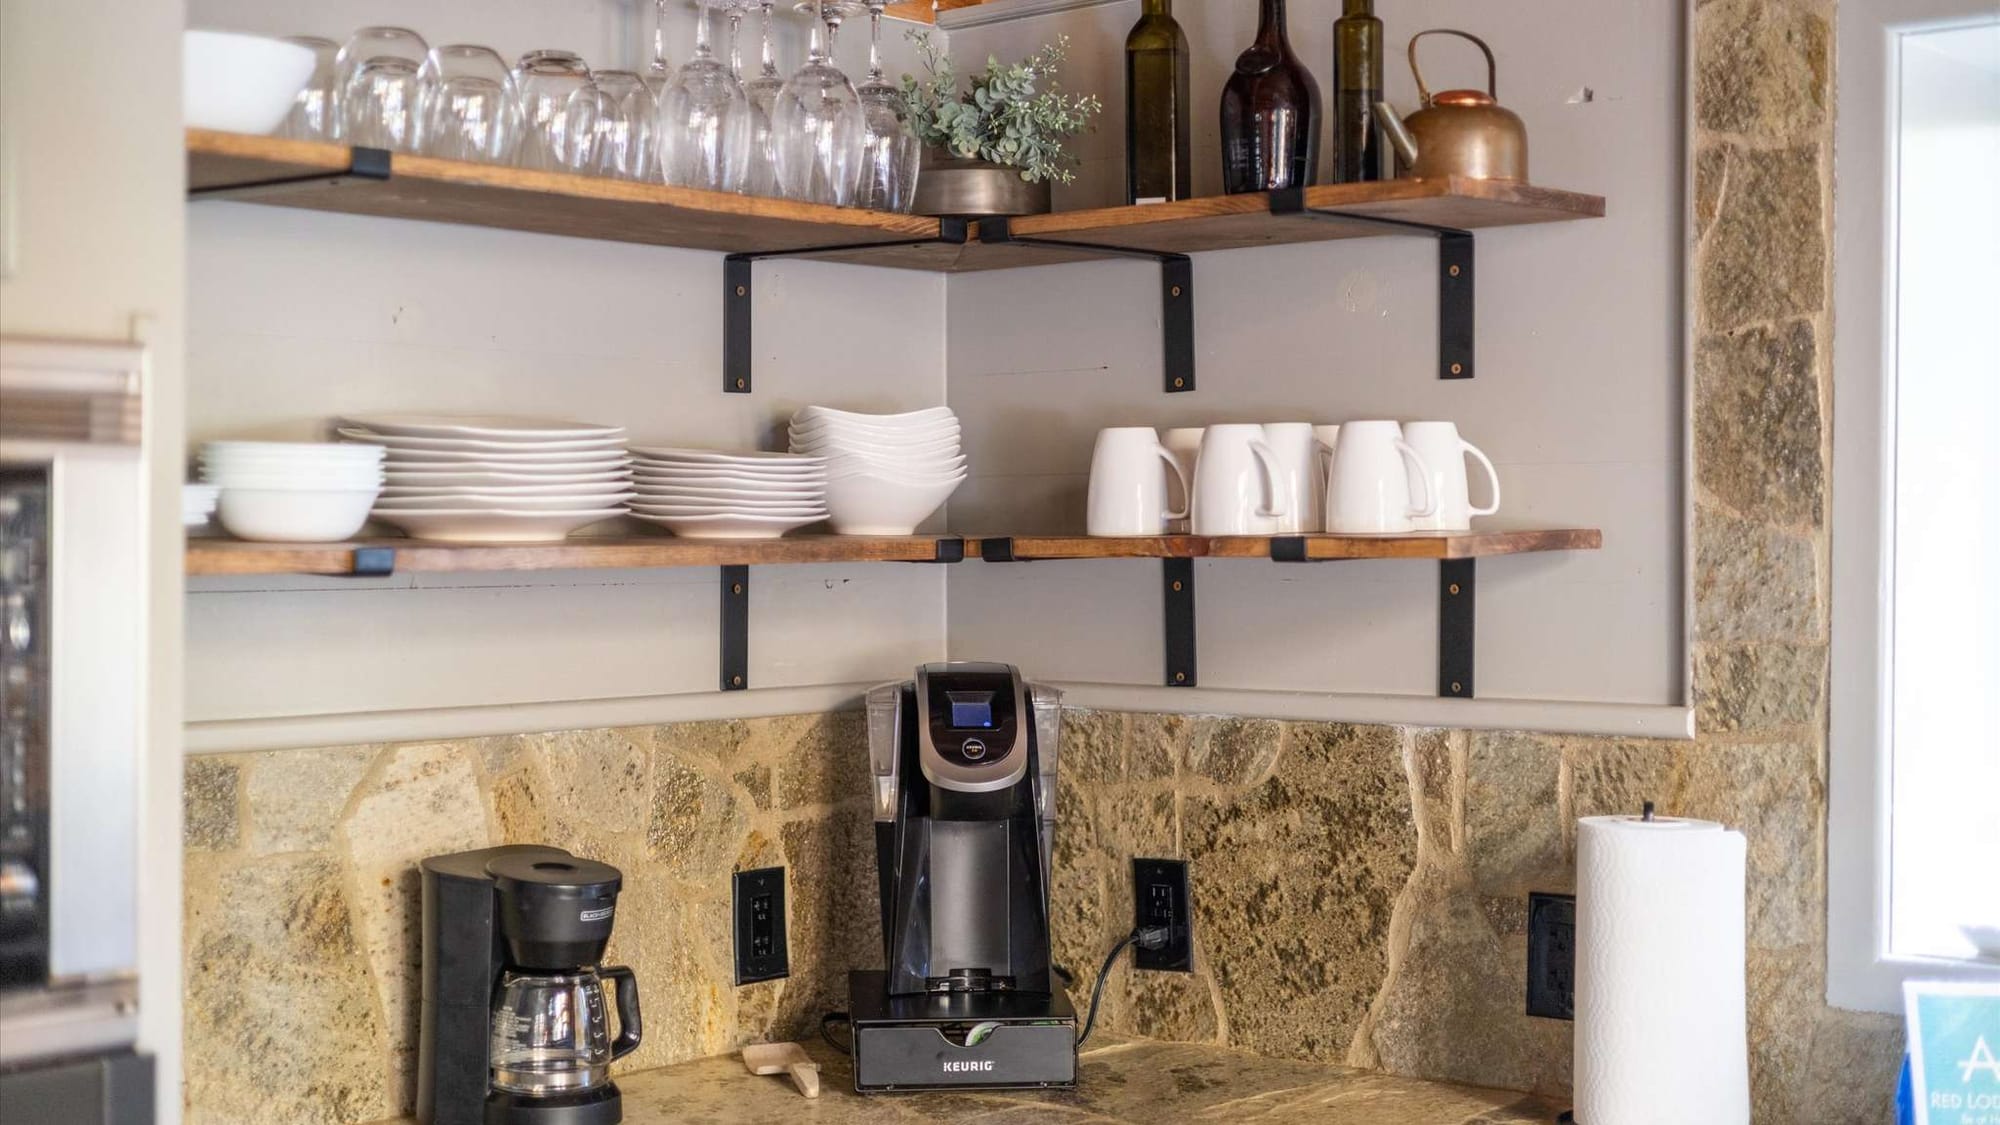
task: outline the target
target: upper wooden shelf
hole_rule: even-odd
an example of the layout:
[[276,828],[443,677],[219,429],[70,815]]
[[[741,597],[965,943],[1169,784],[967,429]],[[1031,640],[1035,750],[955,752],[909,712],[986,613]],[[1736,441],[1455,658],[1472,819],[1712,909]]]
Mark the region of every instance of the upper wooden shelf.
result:
[[[240,190],[242,198],[266,204],[726,252],[766,253],[828,248],[815,257],[860,264],[944,272],[1011,268],[1102,258],[1100,251],[1007,243],[909,244],[938,238],[941,227],[935,219],[393,153],[387,178],[338,177],[352,166],[347,146],[190,129],[187,134],[189,191],[210,196]],[[1252,194],[1024,217],[1011,223],[1014,238],[1076,242],[1156,253],[1185,253],[1379,235],[1394,230],[1377,224],[1271,214],[1269,196]],[[1375,219],[1463,229],[1529,224],[1603,216],[1603,198],[1538,187],[1451,178],[1323,186],[1306,189],[1305,206]]]
[[1272,558],[1293,550],[1301,560],[1382,559],[1462,559],[1531,552],[1598,549],[1602,535],[1595,529],[1520,529],[1500,531],[1438,532],[1380,536],[1216,537],[1176,536],[1143,538],[943,536],[885,537],[810,535],[771,540],[698,540],[660,535],[571,539],[547,544],[468,545],[386,537],[335,544],[285,544],[202,538],[187,541],[186,572],[189,576],[340,575],[355,573],[357,552],[377,548],[394,550],[394,570],[412,572],[499,571],[886,562],[934,562],[986,557],[998,560],[1147,558]]

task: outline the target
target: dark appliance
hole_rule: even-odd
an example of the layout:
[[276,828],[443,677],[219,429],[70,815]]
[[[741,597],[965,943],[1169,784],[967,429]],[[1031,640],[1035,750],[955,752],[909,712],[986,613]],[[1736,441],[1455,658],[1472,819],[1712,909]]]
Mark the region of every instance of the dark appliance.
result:
[[[614,1125],[622,1119],[621,1097],[608,1066],[640,1045],[642,1026],[636,979],[628,967],[599,967],[611,933],[622,876],[616,868],[550,847],[514,844],[422,860],[422,977],[417,1116],[426,1125]],[[607,980],[614,986],[619,1033],[612,1039],[603,996]]]
[[851,973],[850,992],[856,1089],[864,1092],[934,1088],[1025,1088],[1071,1086],[1076,1078],[1076,1013],[1051,971],[1048,899],[1049,851],[1054,826],[1061,692],[1024,682],[1016,668],[1005,664],[956,662],[920,666],[914,680],[877,688],[868,695],[870,754],[874,787],[880,903],[887,968]]

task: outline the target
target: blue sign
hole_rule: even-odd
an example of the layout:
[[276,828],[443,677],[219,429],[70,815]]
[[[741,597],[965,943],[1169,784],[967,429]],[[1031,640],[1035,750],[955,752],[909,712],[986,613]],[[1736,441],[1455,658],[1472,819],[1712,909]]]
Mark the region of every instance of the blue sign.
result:
[[1904,992],[1910,1060],[1911,1097],[1916,1125],[2000,1125],[2000,983],[1936,982],[1906,981]]

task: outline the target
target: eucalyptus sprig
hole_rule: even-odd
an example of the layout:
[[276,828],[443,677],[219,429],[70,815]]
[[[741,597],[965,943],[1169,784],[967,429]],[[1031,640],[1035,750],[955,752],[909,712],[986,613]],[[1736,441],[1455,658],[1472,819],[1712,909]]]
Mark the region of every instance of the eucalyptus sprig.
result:
[[925,76],[903,75],[901,87],[912,130],[923,143],[962,158],[977,159],[1020,169],[1023,181],[1072,183],[1077,161],[1063,150],[1063,141],[1087,131],[1102,107],[1096,95],[1066,96],[1052,79],[1066,55],[1067,35],[1021,62],[1006,66],[990,55],[984,73],[972,77],[969,91],[961,91],[953,61],[933,43],[927,30],[911,30],[905,34],[916,44],[924,62]]

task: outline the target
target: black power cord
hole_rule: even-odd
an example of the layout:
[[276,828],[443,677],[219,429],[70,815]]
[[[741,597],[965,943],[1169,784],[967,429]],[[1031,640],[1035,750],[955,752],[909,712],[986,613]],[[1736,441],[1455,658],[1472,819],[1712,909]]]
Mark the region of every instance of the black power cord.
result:
[[1094,1028],[1105,983],[1119,955],[1134,944],[1146,950],[1156,950],[1165,946],[1171,938],[1171,928],[1167,926],[1136,927],[1114,946],[1102,964],[1093,989],[1086,1021],[1077,1041],[1079,1048],[1088,1039]]
[[[830,1011],[823,1014],[820,1024],[820,1035],[828,1045],[843,1054],[851,1055],[852,1022],[848,1012],[840,1011]],[[850,1025],[850,1044],[844,1044],[834,1039],[829,1030],[830,1026],[837,1023],[844,1023]]]

